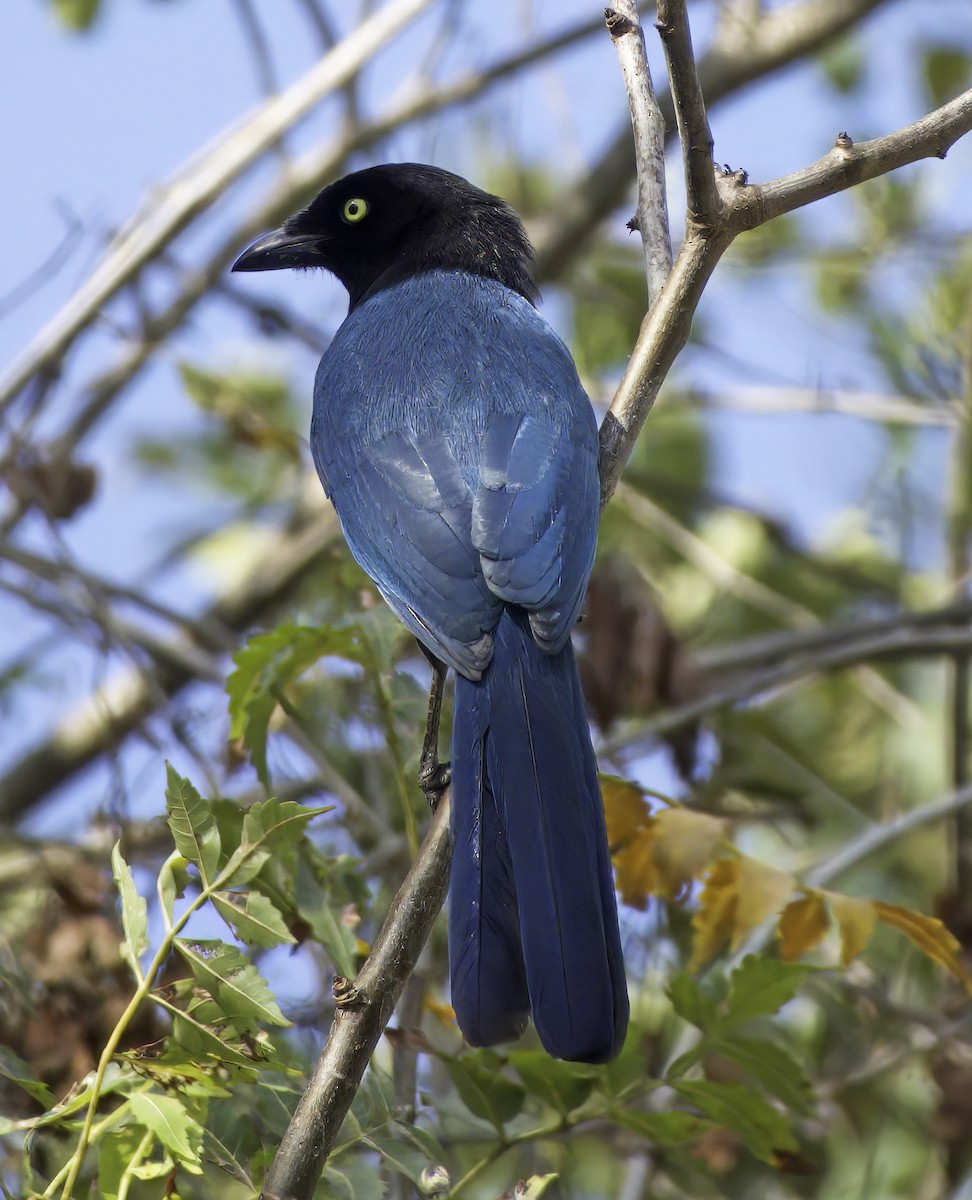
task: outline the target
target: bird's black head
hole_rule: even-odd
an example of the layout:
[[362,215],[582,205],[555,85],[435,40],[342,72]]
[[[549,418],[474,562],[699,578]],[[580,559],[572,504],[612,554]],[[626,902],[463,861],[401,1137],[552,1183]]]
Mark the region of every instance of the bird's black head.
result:
[[322,267],[332,272],[348,289],[352,309],[374,293],[404,279],[435,270],[462,270],[497,280],[534,303],[539,293],[532,277],[533,251],[518,215],[504,200],[478,189],[459,176],[432,166],[404,163],[373,167],[347,176],[324,189],[308,207],[287,220],[283,226],[254,242],[233,265],[234,272],[293,268]]

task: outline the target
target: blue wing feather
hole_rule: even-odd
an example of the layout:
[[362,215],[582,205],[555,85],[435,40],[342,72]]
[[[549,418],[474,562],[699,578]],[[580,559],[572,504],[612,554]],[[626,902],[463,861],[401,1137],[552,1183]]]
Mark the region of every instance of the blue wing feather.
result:
[[531,305],[496,282],[456,272],[436,272],[410,279],[376,294],[351,313],[322,359],[317,378],[311,444],[318,469],[354,554],[403,621],[430,650],[458,671],[453,729],[453,863],[450,894],[450,949],[453,1001],[462,1030],[477,1045],[518,1036],[529,1008],[547,1050],[562,1057],[600,1062],[616,1052],[624,1037],[628,1009],[611,870],[596,770],[570,638],[593,560],[598,512],[597,427],[569,353]]

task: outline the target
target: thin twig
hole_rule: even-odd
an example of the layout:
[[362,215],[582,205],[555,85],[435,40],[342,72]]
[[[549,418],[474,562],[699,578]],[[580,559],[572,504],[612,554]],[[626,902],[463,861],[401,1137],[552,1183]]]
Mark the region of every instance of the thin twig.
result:
[[276,94],[279,90],[265,35],[261,28],[251,0],[234,0],[246,38],[252,52],[260,85],[264,94],[268,96]]
[[621,67],[627,95],[634,140],[638,187],[638,209],[628,227],[640,233],[644,250],[649,308],[657,300],[671,272],[673,257],[668,215],[665,173],[665,123],[655,97],[637,5],[631,0],[616,0],[615,7],[605,8],[605,18]]
[[959,812],[972,802],[972,785],[929,803],[903,813],[889,821],[871,827],[854,838],[836,853],[804,874],[803,881],[809,887],[824,887],[874,853],[916,829]]
[[950,146],[972,128],[972,89],[919,120],[887,136],[856,145],[843,133],[832,151],[814,164],[763,185],[749,185],[743,171],[721,177],[723,215],[715,226],[689,228],[663,296],[645,318],[629,363],[601,429],[601,505],[609,500],[670,366],[687,340],[701,294],[720,257],[738,234],[757,227],[767,220],[924,158],[943,157]]
[[[12,822],[55,788],[117,744],[157,709],[156,695],[173,696],[196,678],[184,663],[119,674],[90,696],[79,709],[65,717],[40,745],[28,751],[10,767],[0,781],[0,821]],[[268,556],[262,544],[249,578],[225,592],[199,621],[205,629],[210,620],[231,630],[244,630],[263,612],[286,596],[311,567],[322,550],[338,536],[339,527],[333,510],[327,510],[317,522],[281,540],[275,554]]]
[[[799,4],[789,4],[760,10],[759,18],[742,26],[727,5],[711,46],[699,64],[699,76],[709,107],[756,79],[764,78],[831,41],[877,8],[888,5],[891,0],[806,0]],[[540,235],[535,238],[537,253],[537,277],[541,281],[562,275],[582,253],[592,234],[621,203],[636,173],[629,120],[625,118],[603,153],[588,170],[561,189],[561,198],[545,217]],[[669,92],[657,97],[667,127],[674,128],[674,112]]]
[[234,124],[218,142],[194,157],[163,190],[161,201],[153,202],[150,212],[136,217],[115,239],[95,272],[57,315],[45,326],[0,381],[0,412],[17,396],[35,374],[62,358],[77,335],[121,288],[132,281],[145,264],[157,256],[180,230],[224,193],[226,187],[328,95],[341,87],[391,39],[416,19],[434,0],[393,0],[363,22],[287,90],[267,100],[241,124]]
[[922,657],[950,656],[966,651],[972,652],[972,629],[965,627],[927,630],[906,628],[822,648],[819,652],[797,656],[780,664],[717,685],[688,703],[664,711],[607,742],[603,752],[610,755],[642,745],[646,740],[662,737],[693,724],[715,711],[754,697],[771,694],[805,676],[839,671],[865,663]]
[[657,25],[666,57],[672,97],[682,151],[686,184],[687,215],[690,221],[707,226],[715,224],[720,215],[721,203],[716,184],[713,162],[713,140],[706,113],[704,99],[693,50],[685,0],[657,0]]

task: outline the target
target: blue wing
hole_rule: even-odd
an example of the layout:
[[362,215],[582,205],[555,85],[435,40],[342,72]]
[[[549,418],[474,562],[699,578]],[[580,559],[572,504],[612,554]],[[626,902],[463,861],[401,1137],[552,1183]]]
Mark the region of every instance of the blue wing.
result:
[[438,656],[470,679],[478,679],[494,652],[492,634],[506,603],[528,609],[535,640],[548,652],[559,650],[568,638],[581,602],[594,553],[598,502],[596,425],[568,351],[531,305],[497,283],[469,275],[442,272],[414,278],[378,294],[351,314],[322,360],[316,383],[311,446],[325,487],[334,502],[352,552],[404,623]]

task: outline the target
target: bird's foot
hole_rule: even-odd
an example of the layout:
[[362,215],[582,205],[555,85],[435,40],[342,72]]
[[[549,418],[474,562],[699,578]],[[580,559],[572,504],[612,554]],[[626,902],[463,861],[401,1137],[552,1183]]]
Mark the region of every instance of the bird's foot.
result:
[[452,776],[451,763],[443,763],[433,760],[422,765],[419,772],[418,782],[432,808],[435,810],[442,792],[449,786]]

